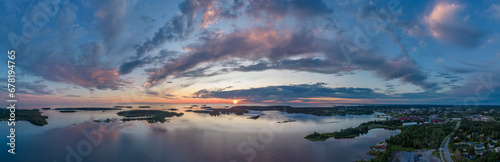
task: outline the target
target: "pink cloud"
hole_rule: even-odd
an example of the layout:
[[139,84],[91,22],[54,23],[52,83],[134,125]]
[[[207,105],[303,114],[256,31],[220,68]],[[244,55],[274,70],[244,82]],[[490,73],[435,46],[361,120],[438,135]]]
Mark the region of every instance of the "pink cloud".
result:
[[475,47],[481,43],[484,37],[484,33],[471,25],[466,23],[463,18],[459,18],[459,13],[465,9],[465,6],[459,4],[449,3],[440,3],[435,5],[433,9],[425,18],[425,22],[432,36],[441,41],[465,47]]
[[426,21],[433,36],[438,38],[442,37],[442,31],[441,31],[439,26],[443,24],[456,24],[455,18],[459,11],[460,12],[464,8],[463,6],[456,4],[447,4],[441,3],[443,4],[437,4],[434,8],[433,10],[427,18],[426,16]]

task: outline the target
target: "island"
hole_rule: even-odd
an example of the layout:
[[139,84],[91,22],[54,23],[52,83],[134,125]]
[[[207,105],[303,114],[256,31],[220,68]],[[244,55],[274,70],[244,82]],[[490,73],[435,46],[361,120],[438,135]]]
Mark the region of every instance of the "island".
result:
[[107,119],[103,121],[99,120],[92,120],[95,122],[104,122],[108,123],[112,120],[108,118]]
[[158,110],[130,110],[128,111],[121,111],[117,113],[117,115],[125,117],[121,120],[123,121],[142,120],[146,120],[150,123],[154,123],[159,122],[163,123],[168,120],[166,118],[177,116],[175,117],[179,117],[183,115],[183,113],[170,112],[166,111]]
[[249,112],[249,110],[242,107],[234,106],[236,107],[228,108],[230,109],[220,108],[216,108],[205,110],[194,110],[191,112],[198,113],[203,113],[208,114],[211,116],[218,116],[222,114],[231,114],[242,115]]
[[285,123],[292,122],[296,122],[296,120],[287,120],[283,121],[276,122],[279,123]]
[[71,111],[97,111],[114,110],[121,110],[121,108],[109,108],[93,107],[83,107],[79,108],[57,108],[53,110]]
[[354,138],[367,133],[371,129],[379,128],[390,129],[401,129],[403,124],[401,121],[397,120],[391,120],[387,121],[369,121],[361,124],[357,127],[353,128],[349,128],[343,129],[339,131],[328,133],[322,133],[322,134],[315,132],[303,138],[313,141],[324,141],[328,139],[329,138],[341,139],[348,138]]
[[50,110],[52,108],[40,108],[43,110]]
[[[47,116],[43,116],[42,117],[41,112],[34,110],[26,110],[16,109],[15,114],[16,115],[15,117],[16,121],[27,121],[34,125],[39,126],[47,125],[48,123],[46,119],[48,118]],[[9,120],[10,110],[6,109],[0,109],[0,121],[7,121]]]
[[207,108],[204,110],[196,110],[192,112],[199,113],[204,113],[209,114],[212,116],[217,116],[223,114],[231,114],[242,115],[249,112],[250,110],[259,111],[280,111],[288,113],[307,114],[318,116],[330,116],[361,115],[371,115],[375,111],[361,107],[302,107],[280,106],[234,106],[230,108]]
[[63,113],[74,113],[78,111],[74,110],[61,110],[58,112]]
[[150,108],[150,106],[139,106],[139,108]]
[[252,119],[256,120],[256,119],[260,118],[260,115],[255,115],[257,116],[248,117],[248,119]]
[[318,116],[333,116],[338,115],[336,116],[355,115],[370,115],[374,113],[374,111],[370,109],[367,109],[363,107],[346,107],[342,106],[326,107],[302,107],[280,106],[235,106],[230,109],[242,109],[260,111],[272,111],[270,110],[280,111],[288,113],[293,113],[308,114]]

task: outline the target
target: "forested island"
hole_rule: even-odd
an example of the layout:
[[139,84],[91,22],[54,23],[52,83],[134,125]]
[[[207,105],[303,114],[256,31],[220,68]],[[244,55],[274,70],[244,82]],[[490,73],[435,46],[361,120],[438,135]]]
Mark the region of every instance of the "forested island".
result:
[[212,108],[204,110],[194,110],[191,112],[200,113],[204,113],[209,114],[213,116],[217,116],[223,114],[228,114],[233,113],[237,115],[242,115],[249,112],[250,110],[259,111],[279,111],[288,113],[307,114],[318,116],[332,116],[339,115],[337,116],[354,115],[369,115],[374,113],[373,110],[355,107],[302,107],[280,106],[235,106],[228,109],[222,109]]
[[377,128],[392,129],[401,129],[402,122],[398,120],[391,120],[387,121],[370,121],[360,124],[358,127],[352,128],[343,129],[339,131],[328,133],[319,133],[315,132],[303,138],[313,141],[324,141],[328,139],[329,138],[341,139],[346,138],[354,138],[367,133],[371,129]]
[[171,112],[159,110],[130,110],[128,111],[121,111],[117,113],[117,115],[126,117],[122,119],[122,121],[141,120],[146,120],[151,123],[160,122],[162,123],[168,120],[166,118],[177,116],[178,118],[184,114],[182,113]]
[[93,107],[82,107],[80,108],[56,108],[53,110],[58,110],[69,111],[73,110],[74,111],[97,111],[114,110],[121,110],[121,108],[109,108]]
[[[48,123],[46,119],[48,118],[47,116],[43,116],[40,114],[42,113],[37,110],[26,110],[16,109],[15,114],[15,120],[18,121],[27,121],[34,125],[39,126],[47,125]],[[10,111],[7,109],[0,109],[0,121],[8,121],[9,119]]]
[[374,113],[374,111],[370,109],[355,107],[346,107],[342,106],[332,107],[301,107],[281,106],[235,106],[231,108],[245,109],[248,110],[264,111],[275,110],[284,112],[289,113],[295,113],[308,114],[318,116],[332,116],[336,115],[340,116],[351,115],[369,115]]

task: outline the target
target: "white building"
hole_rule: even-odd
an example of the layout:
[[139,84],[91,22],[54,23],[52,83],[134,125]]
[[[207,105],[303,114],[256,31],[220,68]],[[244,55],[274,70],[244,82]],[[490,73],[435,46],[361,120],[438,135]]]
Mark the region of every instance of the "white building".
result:
[[407,123],[403,123],[402,126],[410,126],[417,125],[417,122],[409,122]]

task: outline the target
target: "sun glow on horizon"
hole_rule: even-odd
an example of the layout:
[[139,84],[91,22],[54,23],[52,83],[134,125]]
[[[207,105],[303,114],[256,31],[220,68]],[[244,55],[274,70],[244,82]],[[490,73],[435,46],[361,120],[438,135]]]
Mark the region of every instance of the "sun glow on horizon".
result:
[[236,105],[239,101],[240,100],[233,100],[233,103]]

